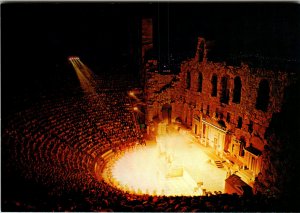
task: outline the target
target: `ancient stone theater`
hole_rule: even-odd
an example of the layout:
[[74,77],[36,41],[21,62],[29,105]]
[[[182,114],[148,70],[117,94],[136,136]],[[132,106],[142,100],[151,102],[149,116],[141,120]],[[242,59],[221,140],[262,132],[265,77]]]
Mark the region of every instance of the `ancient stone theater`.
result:
[[[263,57],[272,57],[267,55],[258,55],[261,64],[235,56],[236,62],[228,61],[229,51],[222,45],[234,32],[228,35],[219,28],[222,22],[232,29],[237,28],[235,36],[227,47],[235,42],[234,38],[240,38],[240,43],[235,44],[233,54],[239,51],[243,43],[250,52],[245,35],[249,22],[256,26],[258,22],[251,19],[262,11],[260,6],[242,20],[242,27],[229,16],[231,4],[226,8],[200,4],[193,10],[193,5],[176,5],[176,10],[169,4],[157,5],[153,3],[122,6],[118,3],[83,8],[80,3],[72,16],[66,15],[71,7],[66,5],[66,10],[49,10],[44,30],[38,22],[27,29],[27,24],[43,14],[42,6],[34,7],[38,15],[25,19],[29,13],[26,7],[12,7],[11,12],[16,11],[11,25],[3,25],[9,33],[4,38],[14,37],[10,42],[3,42],[6,46],[6,56],[12,60],[5,62],[3,103],[1,122],[1,211],[16,212],[26,211],[31,212],[47,211],[51,212],[186,212],[299,211],[299,205],[294,200],[299,197],[299,119],[299,61],[289,58],[280,58],[283,65]],[[287,41],[282,41],[281,47],[291,47],[296,37],[294,33]],[[226,52],[217,59],[212,57],[213,49],[219,47]],[[225,16],[226,21],[219,22],[212,11]],[[61,16],[54,22],[53,11],[61,11]],[[244,14],[239,5],[231,14]],[[260,37],[260,30],[271,25],[267,24],[253,31]],[[20,54],[19,40],[26,44],[23,48],[24,54]],[[286,27],[287,21],[271,30]],[[36,45],[31,54],[27,54],[32,44]],[[152,4],[153,11],[147,16],[148,7]],[[64,34],[65,23],[72,24]],[[45,39],[34,40],[45,32]],[[264,17],[279,10],[275,7]],[[290,63],[295,61],[296,69],[291,69]],[[250,34],[252,44],[258,39]],[[21,32],[30,33],[23,39]],[[189,53],[175,49],[188,49]],[[54,51],[44,56],[48,49]],[[194,28],[189,32],[183,29]],[[282,32],[294,32],[286,29]]]

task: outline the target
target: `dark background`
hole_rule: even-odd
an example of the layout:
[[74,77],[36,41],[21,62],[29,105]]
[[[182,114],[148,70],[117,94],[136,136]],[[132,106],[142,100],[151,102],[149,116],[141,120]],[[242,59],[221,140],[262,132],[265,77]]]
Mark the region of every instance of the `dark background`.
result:
[[199,2],[189,3],[174,2],[170,3],[145,2],[135,3],[66,3],[5,3],[1,5],[2,83],[2,100],[6,103],[12,102],[12,97],[19,98],[23,93],[34,94],[49,89],[62,88],[77,78],[67,59],[71,55],[79,56],[83,62],[96,73],[125,72],[121,67],[127,67],[126,72],[138,73],[138,54],[141,40],[140,21],[142,17],[152,17],[154,24],[154,51],[153,55],[158,57],[163,61],[168,61],[171,55],[178,61],[191,57],[195,54],[197,37],[202,36],[209,40],[209,54],[210,60],[221,61],[234,59],[247,58],[263,61],[269,61],[273,64],[279,63],[296,62],[299,57],[300,43],[300,16],[299,3],[203,3]]

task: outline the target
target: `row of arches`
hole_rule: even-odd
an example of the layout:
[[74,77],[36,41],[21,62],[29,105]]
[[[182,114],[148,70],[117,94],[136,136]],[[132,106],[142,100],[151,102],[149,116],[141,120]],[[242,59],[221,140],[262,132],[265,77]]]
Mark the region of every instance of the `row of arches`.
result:
[[[266,112],[268,107],[269,101],[269,91],[270,93],[269,82],[265,79],[264,79],[260,81],[257,93],[256,106],[255,104],[256,109],[258,109]],[[230,93],[228,83],[229,76],[223,76],[221,79],[220,87],[221,85],[220,102],[222,103],[227,104],[229,103]],[[237,75],[234,79],[234,84],[232,100],[233,103],[239,104],[241,100],[241,95],[242,85],[241,78]],[[213,97],[217,97],[218,89],[218,78],[216,74],[213,74],[212,78],[211,79],[211,96]],[[197,82],[197,92],[202,92],[203,76],[201,72],[198,73]],[[186,89],[190,89],[191,87],[191,75],[190,71],[187,72],[186,83]]]
[[[203,78],[202,73],[198,73],[197,84],[197,92],[202,92],[202,84]],[[189,72],[187,72],[186,83],[186,89],[190,89],[191,87],[191,73]]]
[[[229,95],[228,80],[228,76],[223,76],[221,79],[221,87],[220,102],[223,103],[228,104],[229,102]],[[234,82],[233,97],[232,102],[236,103],[240,103],[241,97],[241,93],[242,85],[241,80],[239,76],[237,76],[234,78]],[[213,74],[211,81],[212,88],[211,95],[213,97],[217,97],[217,87],[218,79],[216,74]]]

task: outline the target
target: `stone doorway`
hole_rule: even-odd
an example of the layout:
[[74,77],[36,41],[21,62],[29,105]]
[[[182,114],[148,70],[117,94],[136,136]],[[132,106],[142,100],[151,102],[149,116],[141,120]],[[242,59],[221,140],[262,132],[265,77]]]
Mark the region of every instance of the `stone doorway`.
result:
[[167,121],[169,125],[170,123],[171,125],[172,110],[172,106],[169,104],[164,104],[162,107],[162,119]]

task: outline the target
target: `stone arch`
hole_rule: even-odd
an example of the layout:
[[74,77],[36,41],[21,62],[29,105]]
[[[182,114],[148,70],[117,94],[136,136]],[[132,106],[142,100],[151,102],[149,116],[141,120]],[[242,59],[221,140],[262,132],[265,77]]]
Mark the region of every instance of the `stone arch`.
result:
[[224,121],[223,120],[219,120],[218,123],[220,126],[226,129],[226,125]]
[[180,123],[181,125],[182,121],[182,118],[180,117],[176,117],[175,121],[176,123]]
[[223,103],[228,104],[229,100],[229,96],[228,81],[228,76],[223,76],[221,79],[221,89],[220,102]]
[[162,118],[163,120],[167,120],[169,124],[171,123],[172,111],[172,106],[169,104],[164,104],[162,107]]
[[267,111],[269,102],[269,95],[270,91],[269,84],[268,80],[264,79],[260,81],[258,90],[257,94],[256,105],[256,109],[261,110],[265,112]]
[[211,95],[211,96],[216,97],[217,95],[217,83],[218,79],[216,78],[218,78],[216,74],[213,74],[211,81],[212,88]]
[[242,117],[238,116],[240,117],[238,117],[237,128],[241,129],[243,124],[243,120]]
[[246,146],[246,140],[244,136],[241,136],[240,139],[240,147],[239,156],[244,156],[244,149]]
[[240,103],[241,95],[241,91],[242,85],[241,80],[239,76],[236,76],[234,79],[234,83],[233,98],[232,102],[236,103]]

